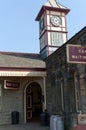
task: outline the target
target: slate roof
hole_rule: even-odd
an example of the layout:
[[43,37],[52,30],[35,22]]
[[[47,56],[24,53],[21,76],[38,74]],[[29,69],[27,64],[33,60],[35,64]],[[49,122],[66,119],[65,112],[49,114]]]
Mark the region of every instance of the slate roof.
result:
[[8,52],[0,52],[0,68],[3,67],[9,67],[7,68],[11,67],[18,68],[16,67],[21,68],[45,68],[45,63],[42,59],[40,55],[41,54],[34,54],[26,53],[22,53]]

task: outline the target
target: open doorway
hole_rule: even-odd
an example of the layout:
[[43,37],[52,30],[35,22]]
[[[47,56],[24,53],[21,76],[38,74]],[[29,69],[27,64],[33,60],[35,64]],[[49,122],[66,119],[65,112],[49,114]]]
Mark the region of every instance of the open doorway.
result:
[[42,90],[39,84],[35,82],[34,82],[30,84],[29,84],[26,89],[26,122],[34,121],[38,121],[40,116],[40,114],[42,111]]

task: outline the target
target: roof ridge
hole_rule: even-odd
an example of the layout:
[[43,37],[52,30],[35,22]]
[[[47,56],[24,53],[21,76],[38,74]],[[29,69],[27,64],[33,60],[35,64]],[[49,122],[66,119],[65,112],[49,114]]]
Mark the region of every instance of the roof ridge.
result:
[[21,52],[8,52],[0,51],[0,54],[18,54],[23,55],[21,54],[26,55],[41,55],[38,53],[33,53]]

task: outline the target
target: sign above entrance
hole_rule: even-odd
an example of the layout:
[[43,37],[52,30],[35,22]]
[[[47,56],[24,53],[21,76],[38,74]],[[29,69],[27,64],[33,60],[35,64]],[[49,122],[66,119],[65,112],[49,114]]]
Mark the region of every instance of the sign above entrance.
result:
[[19,89],[20,85],[20,82],[12,81],[5,80],[4,83],[4,88],[7,89]]
[[77,45],[67,45],[67,62],[70,63],[86,63],[86,47],[85,46]]

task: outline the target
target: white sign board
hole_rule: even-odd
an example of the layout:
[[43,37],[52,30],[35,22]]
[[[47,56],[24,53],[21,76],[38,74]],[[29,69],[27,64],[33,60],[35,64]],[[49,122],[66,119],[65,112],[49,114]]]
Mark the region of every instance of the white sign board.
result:
[[78,124],[85,124],[86,126],[86,114],[82,114],[78,115]]

